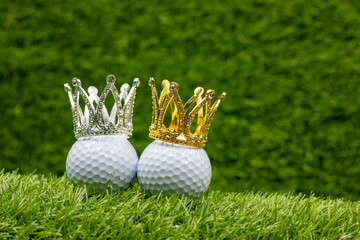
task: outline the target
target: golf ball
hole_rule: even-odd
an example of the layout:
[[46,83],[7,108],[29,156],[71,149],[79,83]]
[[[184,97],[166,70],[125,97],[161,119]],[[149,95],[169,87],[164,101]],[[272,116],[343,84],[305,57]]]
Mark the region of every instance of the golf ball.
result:
[[159,194],[162,190],[164,195],[177,194],[182,194],[194,196],[199,196],[207,190],[211,180],[211,166],[210,161],[205,151],[200,148],[195,148],[154,140],[144,151],[139,159],[138,168],[138,180],[142,188],[148,190],[152,194]]
[[110,187],[116,192],[127,189],[132,183],[136,176],[138,157],[134,148],[124,135],[101,135],[99,136],[92,136],[79,138],[71,148],[66,161],[66,176],[75,183],[79,182],[88,186],[96,190],[102,190]]

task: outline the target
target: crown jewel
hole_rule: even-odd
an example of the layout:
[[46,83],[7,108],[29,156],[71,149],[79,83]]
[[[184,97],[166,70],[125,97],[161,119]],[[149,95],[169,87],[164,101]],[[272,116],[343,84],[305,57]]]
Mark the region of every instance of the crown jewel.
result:
[[[88,93],[82,88],[80,79],[76,78],[72,78],[73,91],[69,84],[64,84],[64,88],[69,97],[73,115],[74,132],[76,138],[87,136],[98,135],[124,134],[130,137],[133,129],[132,122],[133,108],[135,101],[136,89],[140,84],[140,80],[136,78],[134,80],[131,89],[129,84],[125,83],[120,87],[120,95],[114,84],[116,80],[115,75],[109,75],[106,79],[106,86],[99,98],[98,89],[92,85],[88,89]],[[114,98],[115,102],[109,114],[104,103],[110,91]],[[84,112],[81,108],[79,101],[80,96],[84,99],[85,106]],[[96,109],[94,106],[96,103]]]
[[[152,89],[153,109],[153,114],[152,123],[149,129],[150,131],[149,136],[152,138],[174,143],[200,148],[204,147],[206,142],[209,128],[212,119],[221,101],[225,99],[226,95],[224,91],[212,106],[211,101],[215,95],[215,90],[209,90],[205,93],[205,97],[201,98],[205,90],[201,87],[197,87],[194,92],[194,94],[184,105],[182,102],[178,93],[179,85],[175,82],[170,83],[168,80],[163,80],[162,85],[163,89],[159,98],[156,90],[154,78],[150,78],[149,85]],[[163,122],[169,104],[171,109],[171,122],[167,128]],[[196,130],[191,131],[191,126],[195,118],[197,114]],[[189,108],[196,102],[196,106],[192,109]]]

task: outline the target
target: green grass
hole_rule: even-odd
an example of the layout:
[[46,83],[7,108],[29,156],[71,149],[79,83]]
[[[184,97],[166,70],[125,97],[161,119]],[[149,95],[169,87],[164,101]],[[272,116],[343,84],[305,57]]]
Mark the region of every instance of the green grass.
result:
[[17,173],[2,173],[0,175],[0,238],[77,238],[82,239],[109,238],[132,239],[164,239],[168,238],[177,239],[256,239],[260,238],[273,239],[297,238],[304,239],[352,239],[360,237],[359,214],[360,203],[342,199],[324,199],[312,196],[308,197],[301,195],[256,193],[252,192],[236,193],[226,193],[219,191],[212,191],[199,198],[180,197],[175,195],[170,197],[154,196],[148,197],[137,183],[133,188],[119,194],[108,192],[101,195],[88,196],[86,188],[73,186],[63,177],[37,175],[35,174],[21,175]]

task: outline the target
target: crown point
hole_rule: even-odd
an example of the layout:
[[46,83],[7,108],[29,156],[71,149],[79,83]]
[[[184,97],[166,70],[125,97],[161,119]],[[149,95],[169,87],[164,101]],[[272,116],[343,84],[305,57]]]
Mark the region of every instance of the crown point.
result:
[[121,92],[128,92],[130,88],[130,85],[126,83],[124,83],[121,87],[121,89],[120,87]]
[[221,100],[225,100],[226,98],[226,92],[223,92],[220,97]]
[[116,79],[116,77],[112,74],[111,74],[107,76],[106,80],[108,84],[113,83],[115,83]]
[[197,96],[202,95],[204,91],[205,90],[201,87],[197,87],[194,91],[194,94]]
[[207,92],[207,96],[209,99],[213,99],[215,95],[215,91],[213,90],[208,90]]
[[153,77],[150,77],[149,82],[148,80],[148,85],[151,86],[155,81]]
[[135,78],[133,81],[133,86],[134,84],[137,88],[138,87],[140,86],[140,82],[139,78]]
[[169,89],[170,82],[166,79],[165,78],[162,82],[162,87],[165,89]]
[[81,86],[81,82],[80,79],[79,79],[75,77],[75,78],[72,79],[72,82],[73,86]]
[[170,88],[171,91],[174,92],[178,89],[178,87],[176,83],[171,83]]
[[89,94],[92,94],[97,95],[98,93],[98,89],[96,87],[92,86],[91,85],[88,89]]
[[69,84],[65,83],[64,85],[64,89],[66,92],[70,92],[71,90],[71,88]]

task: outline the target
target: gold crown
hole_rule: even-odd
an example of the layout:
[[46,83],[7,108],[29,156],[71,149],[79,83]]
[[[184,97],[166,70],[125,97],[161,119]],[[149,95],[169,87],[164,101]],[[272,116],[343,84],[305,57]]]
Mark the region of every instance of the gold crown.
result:
[[[205,90],[201,87],[197,87],[194,92],[194,94],[184,105],[178,93],[179,85],[175,82],[170,83],[168,80],[163,80],[162,85],[163,89],[159,98],[156,90],[154,78],[150,78],[149,85],[152,89],[153,111],[152,123],[149,129],[150,131],[149,136],[152,138],[168,142],[189,146],[200,148],[204,147],[207,140],[209,127],[215,113],[221,101],[225,99],[226,95],[224,91],[212,106],[211,101],[215,95],[215,91],[210,89],[205,93],[205,97],[201,98]],[[170,126],[166,127],[163,122],[169,104],[171,108],[171,119]],[[191,126],[196,115],[197,115],[197,120],[195,132],[190,131]],[[194,103],[196,103],[196,105],[193,109],[189,110]]]

